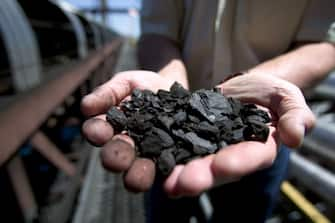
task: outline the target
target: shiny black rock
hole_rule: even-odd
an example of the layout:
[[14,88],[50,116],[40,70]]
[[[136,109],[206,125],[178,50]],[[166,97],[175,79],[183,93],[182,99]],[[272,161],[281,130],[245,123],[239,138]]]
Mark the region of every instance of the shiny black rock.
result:
[[180,84],[176,83],[170,89],[170,91],[163,90],[159,90],[156,94],[148,90],[134,90],[130,100],[124,102],[120,105],[120,109],[113,107],[107,112],[107,120],[117,132],[126,130],[130,136],[134,139],[137,149],[138,156],[152,158],[156,163],[157,169],[164,175],[168,175],[172,170],[176,164],[185,163],[195,158],[214,153],[230,144],[237,143],[247,140],[267,141],[269,133],[269,129],[266,123],[270,122],[270,118],[266,112],[259,109],[253,104],[244,104],[237,100],[232,98],[228,98],[221,94],[218,89],[208,90],[201,89],[192,93],[185,89]]

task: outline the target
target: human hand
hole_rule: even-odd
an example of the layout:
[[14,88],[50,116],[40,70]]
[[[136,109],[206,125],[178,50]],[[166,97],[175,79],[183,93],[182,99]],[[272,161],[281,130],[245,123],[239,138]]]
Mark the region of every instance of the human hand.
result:
[[[266,143],[254,142],[245,142],[229,146],[216,154],[194,160],[185,165],[177,165],[164,183],[164,187],[167,193],[171,195],[196,195],[207,189],[217,184],[240,178],[241,177],[256,170],[270,166],[275,158],[277,151],[277,130],[272,125],[269,139]],[[131,139],[124,135],[119,135],[113,136],[113,131],[109,124],[101,119],[93,118],[85,123],[83,127],[84,133],[89,140],[96,144],[101,145],[105,144],[102,150],[102,161],[105,167],[113,171],[126,171],[124,180],[127,188],[133,191],[144,191],[150,188],[154,175],[155,169],[152,161],[145,159],[135,159],[134,145]],[[97,90],[93,95],[86,97],[83,101],[83,111],[89,115],[94,115],[106,112],[109,107],[118,103],[131,92],[134,87],[145,88],[152,90],[156,90],[160,88],[167,89],[173,83],[168,83],[156,74],[137,73],[137,75],[131,75],[129,71],[117,76]],[[240,91],[234,89],[244,82],[246,77],[238,77],[222,84],[223,92],[250,102],[254,101],[271,108],[270,104],[266,103],[269,97],[281,96],[285,94],[298,96],[292,98],[292,102],[279,106],[275,112],[284,110],[292,111],[287,106],[304,100],[301,94],[297,94],[299,91],[290,85],[282,85],[282,83],[270,82],[267,91],[252,95],[247,92],[257,92],[263,85],[269,81],[268,78],[256,80]],[[281,87],[282,92],[275,92],[272,88]],[[243,96],[244,93],[249,97]]]
[[169,194],[176,195],[196,195],[216,185],[236,180],[255,171],[271,166],[276,157],[279,140],[290,147],[295,148],[301,145],[305,132],[311,129],[315,123],[315,119],[313,114],[306,104],[304,97],[299,89],[294,85],[284,80],[270,76],[251,74],[245,74],[231,79],[219,85],[224,95],[233,97],[245,102],[258,104],[269,109],[272,115],[272,123],[268,140],[264,143],[252,141],[243,142],[229,146],[215,154],[199,159],[192,161],[184,166],[180,165],[176,167],[164,184],[165,189]]
[[101,157],[102,163],[105,168],[113,172],[125,172],[124,179],[125,186],[130,190],[135,192],[146,191],[151,187],[155,176],[155,166],[152,160],[143,158],[136,158],[135,153],[135,146],[133,140],[125,134],[115,134],[111,125],[107,122],[105,113],[109,110],[111,106],[116,106],[122,101],[127,99],[135,88],[142,89],[148,89],[155,92],[159,89],[163,89],[168,90],[173,83],[173,81],[162,77],[156,73],[147,71],[128,71],[117,74],[109,81],[99,87],[90,94],[83,98],[81,106],[83,113],[91,118],[84,123],[82,128],[84,136],[93,144],[98,146],[102,146]]

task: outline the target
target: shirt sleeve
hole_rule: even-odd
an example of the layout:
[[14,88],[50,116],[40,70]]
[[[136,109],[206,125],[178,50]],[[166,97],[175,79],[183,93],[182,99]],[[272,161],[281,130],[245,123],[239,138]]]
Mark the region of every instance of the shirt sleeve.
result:
[[333,43],[331,44],[335,44],[335,21],[330,27],[327,34],[327,39],[326,39],[327,41]]
[[183,17],[183,0],[143,0],[142,4],[141,15],[141,34],[156,34],[163,35],[175,41],[179,41],[180,37]]

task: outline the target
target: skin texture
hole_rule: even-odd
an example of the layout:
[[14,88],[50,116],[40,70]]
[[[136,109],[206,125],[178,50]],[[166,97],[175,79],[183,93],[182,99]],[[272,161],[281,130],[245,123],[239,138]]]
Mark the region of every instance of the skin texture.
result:
[[[166,179],[163,186],[167,194],[171,196],[194,196],[214,186],[233,181],[257,170],[270,166],[276,158],[279,140],[291,147],[299,147],[306,132],[312,128],[315,122],[314,116],[306,104],[300,87],[311,87],[312,83],[323,78],[328,71],[335,67],[335,59],[330,59],[325,62],[321,61],[314,67],[309,65],[308,70],[305,66],[317,60],[316,56],[324,55],[323,57],[335,55],[335,48],[328,44],[313,44],[296,50],[264,63],[250,70],[247,74],[235,77],[225,82],[219,86],[224,94],[234,97],[246,102],[256,103],[269,109],[272,115],[273,121],[270,127],[270,135],[266,143],[256,142],[244,142],[229,146],[215,154],[194,160],[184,165],[178,165]],[[104,123],[106,118],[102,115],[113,105],[117,105],[128,97],[135,88],[155,90],[161,89],[167,89],[176,81],[180,82],[184,87],[188,88],[186,69],[182,62],[178,45],[160,36],[148,36],[141,39],[139,49],[140,64],[142,69],[150,69],[156,72],[144,71],[128,71],[117,74],[110,80],[82,99],[82,112],[90,117],[83,125],[83,133],[87,139],[97,145],[103,146],[101,156],[103,165],[109,170],[116,172],[125,172],[124,183],[126,188],[132,191],[139,192],[149,190],[155,175],[154,161],[135,159],[134,142],[126,135],[114,135],[112,128]],[[117,140],[124,140],[124,143],[114,142]],[[296,75],[300,78],[291,78]],[[303,61],[299,62],[302,55]],[[312,48],[314,53],[310,54]]]
[[115,139],[108,142],[103,146],[101,154],[101,160],[104,167],[109,170],[115,172],[120,172],[127,171],[129,167],[134,162],[135,158],[135,151],[131,144],[119,139]]
[[142,158],[137,158],[132,164],[124,176],[124,184],[126,188],[130,191],[135,192],[141,192],[149,190],[152,185],[154,181],[155,175],[155,165],[150,159]]

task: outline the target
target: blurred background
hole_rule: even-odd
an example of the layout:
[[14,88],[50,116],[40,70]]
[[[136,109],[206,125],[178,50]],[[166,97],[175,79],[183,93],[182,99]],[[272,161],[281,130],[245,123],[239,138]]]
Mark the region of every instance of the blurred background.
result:
[[[141,0],[1,0],[0,5],[0,136],[1,140],[0,159],[0,205],[1,215],[0,222],[83,223],[102,223],[106,222],[141,223],[145,221],[145,214],[143,206],[143,195],[127,193],[124,189],[120,176],[106,172],[100,165],[98,149],[87,143],[81,135],[81,125],[85,119],[80,112],[80,101],[82,97],[107,80],[116,72],[132,69],[136,69],[136,42],[140,34],[139,26],[141,5]],[[282,184],[280,199],[272,217],[266,223],[287,222],[335,222],[335,123],[334,118],[335,72],[305,96],[317,118],[316,128],[305,138],[302,148],[291,154],[288,179]],[[205,219],[210,219],[211,205],[204,193],[200,202]],[[191,218],[190,222],[195,223],[197,219]]]

